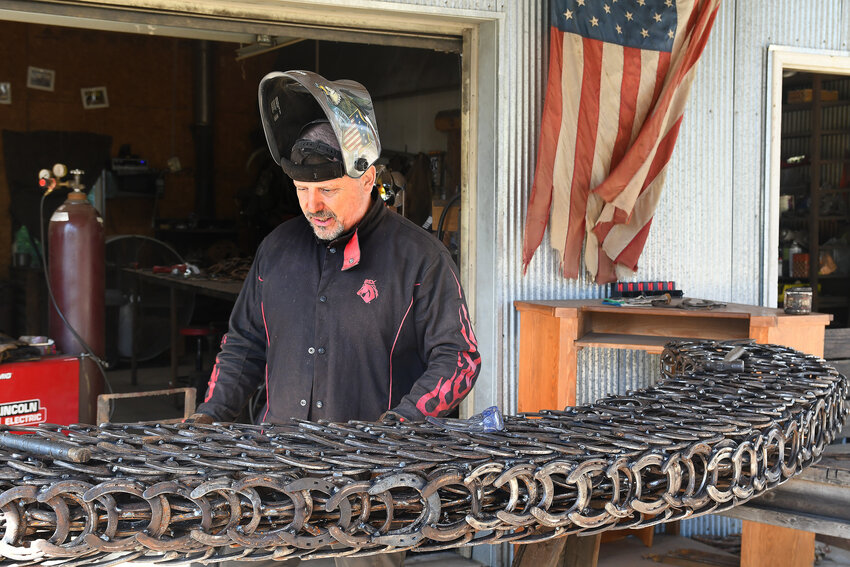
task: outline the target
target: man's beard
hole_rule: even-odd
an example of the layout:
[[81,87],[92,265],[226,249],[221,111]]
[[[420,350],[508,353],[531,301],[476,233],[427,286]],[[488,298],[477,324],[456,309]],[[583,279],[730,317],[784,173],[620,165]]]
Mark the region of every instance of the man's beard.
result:
[[[341,236],[345,229],[341,222],[339,223],[334,213],[330,212],[325,212],[323,213],[305,213],[305,217],[306,217],[317,238],[324,241],[331,241]],[[337,222],[327,227],[320,227],[309,221],[314,218],[317,219],[332,219]]]

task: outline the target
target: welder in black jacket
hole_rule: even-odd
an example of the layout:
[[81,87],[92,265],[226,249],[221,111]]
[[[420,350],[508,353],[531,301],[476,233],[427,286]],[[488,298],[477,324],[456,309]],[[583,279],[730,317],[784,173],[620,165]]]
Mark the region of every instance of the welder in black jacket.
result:
[[257,417],[257,422],[280,422],[292,417],[313,420],[376,420],[387,415],[404,421],[448,414],[470,391],[480,370],[480,357],[461,286],[449,252],[433,236],[388,208],[373,193],[380,146],[371,99],[363,86],[352,81],[331,82],[311,72],[291,71],[268,74],[260,83],[260,110],[271,154],[293,180],[304,216],[281,224],[261,244],[234,309],[196,421],[233,421],[261,384],[267,389],[267,403]]

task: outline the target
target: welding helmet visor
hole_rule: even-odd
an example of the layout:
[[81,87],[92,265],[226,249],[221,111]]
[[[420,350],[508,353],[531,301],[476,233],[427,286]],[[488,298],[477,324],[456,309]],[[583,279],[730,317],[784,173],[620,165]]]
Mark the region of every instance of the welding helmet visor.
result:
[[[315,73],[304,71],[271,72],[261,80],[258,92],[260,113],[265,135],[272,157],[292,179],[299,181],[323,181],[347,175],[358,179],[380,156],[381,149],[374,110],[369,93],[361,84],[349,80],[329,81]],[[342,162],[329,160],[318,164],[295,163],[291,160],[293,147],[305,125],[320,119],[326,119],[332,127],[340,148]]]

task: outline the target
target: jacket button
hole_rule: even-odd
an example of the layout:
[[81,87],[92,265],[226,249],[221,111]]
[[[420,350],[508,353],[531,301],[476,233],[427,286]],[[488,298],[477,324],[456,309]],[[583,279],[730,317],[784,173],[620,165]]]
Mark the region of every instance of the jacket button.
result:
[[323,296],[320,296],[319,301],[324,303],[325,302],[327,301],[327,297],[325,295],[321,295]]
[[336,249],[335,247],[331,247],[330,249],[329,247],[329,252],[333,254],[336,253]]
[[321,401],[317,401],[316,403],[316,407],[320,409],[323,407],[323,402]]
[[307,405],[307,401],[304,399],[303,399],[300,401],[300,405],[303,407],[305,407]]
[[313,354],[314,354],[316,349],[313,347],[309,347],[308,349],[308,353],[312,355]]
[[317,350],[319,354],[324,354],[325,352],[325,348],[323,347],[319,347]]

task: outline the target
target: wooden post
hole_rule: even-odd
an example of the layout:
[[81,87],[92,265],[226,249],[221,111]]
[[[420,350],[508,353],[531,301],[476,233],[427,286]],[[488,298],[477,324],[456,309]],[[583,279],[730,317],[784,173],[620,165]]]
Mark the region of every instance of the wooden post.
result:
[[815,554],[815,533],[744,520],[742,528],[741,567],[771,567],[780,565],[784,567],[810,567],[814,564]]
[[555,538],[537,543],[518,546],[511,567],[596,567],[599,553],[600,534],[586,536],[571,535]]

